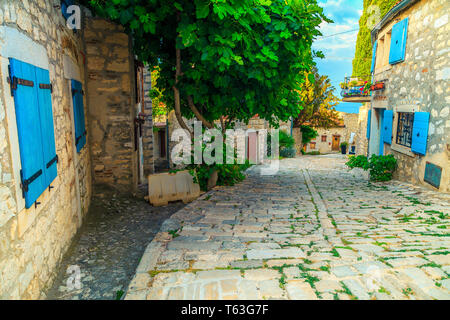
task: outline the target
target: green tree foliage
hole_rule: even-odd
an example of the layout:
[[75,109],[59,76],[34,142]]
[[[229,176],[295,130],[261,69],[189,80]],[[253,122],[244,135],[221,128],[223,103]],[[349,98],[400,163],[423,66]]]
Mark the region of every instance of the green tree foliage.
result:
[[307,73],[305,81],[301,84],[300,95],[302,109],[294,121],[294,126],[299,127],[307,123],[313,127],[319,127],[328,128],[339,123],[339,115],[334,107],[338,104],[339,100],[334,94],[334,89],[328,76],[319,75],[317,68],[313,67],[311,71]]
[[299,84],[303,83],[305,72],[312,68],[314,55],[323,56],[320,52],[315,53],[310,49],[314,38],[320,35],[318,28],[322,21],[332,22],[326,18],[315,0],[179,0],[175,1],[159,0],[84,0],[99,14],[123,25],[126,31],[133,36],[135,52],[141,61],[159,67],[160,72],[157,87],[164,92],[163,101],[167,106],[174,106],[178,121],[187,129],[180,115],[190,118],[195,115],[207,127],[212,127],[214,121],[226,116],[225,126],[237,119],[246,122],[257,114],[275,126],[281,121],[285,121],[299,113]]
[[318,132],[309,126],[305,125],[303,125],[299,128],[301,128],[302,136],[302,141],[303,145],[304,145],[310,142],[310,141],[318,136]]
[[159,70],[158,68],[154,68],[151,73],[152,90],[149,93],[152,100],[152,113],[153,119],[155,122],[159,120],[163,117],[166,116],[169,110],[162,100],[163,100],[163,90],[162,90],[157,87],[157,83],[159,76]]
[[[372,55],[371,30],[369,30],[368,26],[375,25],[380,21],[377,18],[381,19],[390,9],[394,7],[398,0],[364,0],[363,7],[363,13],[359,21],[360,28],[358,33],[356,45],[355,56],[352,64],[353,66],[353,71],[352,75],[355,77],[366,76],[370,74]],[[379,8],[379,16],[374,13],[378,12],[375,7]]]

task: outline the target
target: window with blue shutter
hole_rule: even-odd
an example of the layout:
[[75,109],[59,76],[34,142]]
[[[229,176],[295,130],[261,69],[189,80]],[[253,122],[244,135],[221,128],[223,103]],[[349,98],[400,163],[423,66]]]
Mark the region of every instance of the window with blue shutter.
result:
[[30,208],[35,203],[38,198],[51,183],[57,175],[57,171],[56,164],[57,160],[55,148],[52,107],[51,100],[51,86],[49,78],[48,71],[38,68],[34,66],[15,59],[10,59],[10,81],[11,91],[14,97],[21,164],[21,184],[26,208]]
[[377,48],[377,39],[374,43],[373,48],[372,56],[371,73],[373,73],[375,69],[376,54]]
[[79,81],[73,80],[71,82],[72,88],[73,108],[74,114],[75,136],[75,142],[78,154],[80,152],[86,143],[86,131],[85,122],[84,109],[83,98],[84,92],[82,88],[82,84]]
[[428,130],[430,114],[427,112],[415,112],[414,115],[414,120],[413,125],[412,136],[411,151],[415,153],[425,155],[427,146]]
[[392,142],[392,135],[393,115],[393,111],[391,110],[385,110],[384,112],[383,125],[383,129],[382,133],[383,137],[383,142],[389,144],[393,143]]
[[405,19],[395,24],[392,29],[391,38],[389,57],[389,64],[395,64],[404,61],[405,57],[406,46],[407,36],[408,22],[408,18]]
[[366,135],[367,139],[370,139],[370,134],[371,118],[371,110],[368,111],[367,127]]

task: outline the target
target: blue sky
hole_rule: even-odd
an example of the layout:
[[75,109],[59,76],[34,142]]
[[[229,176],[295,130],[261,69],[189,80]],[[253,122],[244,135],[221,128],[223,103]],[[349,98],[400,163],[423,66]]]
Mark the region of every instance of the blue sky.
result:
[[[338,33],[354,30],[359,28],[359,19],[363,10],[363,0],[319,0],[319,5],[324,8],[324,12],[326,16],[332,19],[335,23],[322,23],[320,29],[324,37],[317,39],[313,45],[313,49],[322,51],[325,55],[325,59],[317,59],[317,65],[320,74],[329,76],[333,85],[336,89],[335,95],[341,98],[339,83],[344,80],[345,75],[350,76],[352,71],[352,60],[354,56],[357,35],[357,31],[342,34],[330,37],[327,36]],[[335,108],[339,111],[357,113],[361,104],[354,103],[341,103]]]

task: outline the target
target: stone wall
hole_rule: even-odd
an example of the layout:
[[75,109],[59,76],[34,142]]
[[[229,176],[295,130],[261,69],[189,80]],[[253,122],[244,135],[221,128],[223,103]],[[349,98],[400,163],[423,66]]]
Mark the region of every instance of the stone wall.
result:
[[385,154],[391,153],[397,158],[399,167],[394,177],[398,179],[416,184],[418,183],[433,189],[436,189],[424,181],[425,163],[430,162],[442,168],[441,186],[439,190],[445,192],[450,192],[450,167],[449,163],[450,151],[450,106],[450,55],[449,51],[450,43],[450,25],[449,21],[450,2],[445,0],[431,0],[418,2],[402,12],[386,25],[377,35],[380,36],[391,28],[394,23],[409,16],[405,61],[382,68],[375,68],[375,80],[385,80],[385,90],[377,93],[372,98],[372,108],[383,108],[394,110],[394,115],[398,112],[430,112],[429,130],[426,154],[425,156],[412,153],[410,149],[395,144],[396,132],[396,117],[394,120],[393,141],[392,145],[385,144]]
[[146,117],[145,123],[143,126],[143,145],[144,167],[144,173],[146,176],[150,174],[154,173],[154,147],[152,110],[152,102],[149,94],[151,89],[151,72],[147,66],[144,70],[144,113]]
[[[68,80],[76,76],[84,84],[83,31],[75,33],[66,27],[60,9],[54,6],[54,1],[44,0],[0,1],[0,188],[0,299],[30,299],[39,298],[42,291],[50,285],[53,279],[55,269],[69,246],[88,209],[91,196],[91,167],[88,147],[83,148],[80,154],[76,154],[73,133],[72,98]],[[53,189],[45,191],[38,200],[41,204],[35,208],[25,209],[20,187],[20,162],[15,117],[14,102],[10,94],[9,84],[6,82],[8,57],[14,57],[20,60],[48,68],[53,86],[52,102],[55,134],[56,150],[59,157],[58,168],[58,176],[52,184]]]
[[370,105],[369,103],[365,103],[359,108],[358,119],[356,143],[356,154],[359,155],[367,155],[368,147],[367,130],[367,126],[368,110],[370,109]]
[[134,106],[135,102],[134,81],[134,61],[131,52],[131,44],[129,36],[123,32],[122,27],[101,19],[94,18],[87,23],[85,32],[87,68],[87,91],[89,110],[88,122],[91,129],[89,136],[91,140],[92,163],[94,171],[94,183],[104,183],[125,190],[135,190],[137,186],[137,157],[134,144]]

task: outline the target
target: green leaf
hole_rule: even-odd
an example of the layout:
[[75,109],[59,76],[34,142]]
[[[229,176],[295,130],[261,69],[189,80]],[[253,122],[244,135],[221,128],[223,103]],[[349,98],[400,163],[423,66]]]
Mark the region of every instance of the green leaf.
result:
[[183,7],[178,2],[174,2],[173,4],[177,10],[182,11],[183,11]]
[[197,19],[202,19],[206,18],[209,14],[210,9],[209,8],[209,3],[205,1],[198,1],[201,3],[197,4],[196,5],[196,15]]

